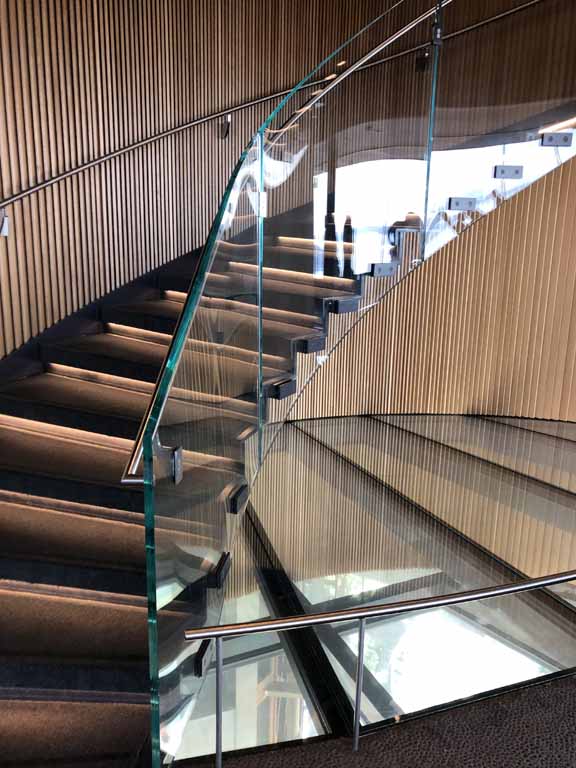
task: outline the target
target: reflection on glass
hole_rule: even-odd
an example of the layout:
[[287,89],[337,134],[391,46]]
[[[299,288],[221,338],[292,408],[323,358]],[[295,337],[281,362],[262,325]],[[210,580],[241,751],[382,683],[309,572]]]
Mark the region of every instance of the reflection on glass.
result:
[[[282,646],[279,636],[273,632],[267,634],[227,640],[223,643],[224,657],[224,688],[223,745],[224,751],[253,748],[258,746],[309,738],[324,733],[303,691],[303,687]],[[212,754],[215,749],[215,672],[211,667],[192,716],[187,725],[183,740],[177,755],[178,760]]]
[[[352,230],[351,241],[354,245],[351,258],[351,269],[354,274],[363,274],[369,271],[370,265],[376,263],[390,262],[394,256],[392,249],[394,244],[388,234],[394,222],[404,221],[410,212],[422,218],[424,210],[424,194],[426,175],[426,162],[422,159],[380,159],[337,167],[335,173],[334,219],[339,259],[339,264],[343,264],[347,224]],[[319,240],[323,236],[326,211],[326,194],[328,174],[323,172],[314,178],[314,226],[315,238]]]
[[[440,609],[421,613],[369,626],[366,633],[365,660],[366,667],[389,693],[398,708],[397,714],[410,713],[542,676],[561,669],[538,658],[536,654],[505,642],[487,629],[447,609]],[[357,650],[357,630],[351,629],[343,633],[350,650]]]
[[[488,137],[488,141],[496,142],[486,145],[474,146],[474,139],[468,140],[469,147],[432,151],[428,211],[426,256],[429,256],[456,237],[481,216],[488,214],[500,204],[574,156],[576,152],[576,141],[572,138],[571,146],[565,147],[542,146],[540,136],[531,133],[526,141],[515,139],[510,143],[498,143],[498,137]],[[518,168],[518,178],[495,178],[496,168]],[[471,201],[458,208],[456,198]],[[477,142],[481,144],[487,141],[487,137],[478,137]],[[571,137],[576,132],[569,130]]]
[[[383,588],[401,584],[414,579],[419,579],[438,572],[432,569],[414,568],[401,568],[403,569],[389,570],[360,571],[353,573],[328,573],[322,576],[296,582],[296,585],[312,606],[329,601],[346,598],[359,598],[364,595]],[[367,605],[372,601],[366,600]],[[383,598],[380,602],[386,602]]]
[[[223,643],[224,665],[224,692],[223,747],[225,751],[253,748],[258,746],[308,738],[325,733],[296,666],[286,650],[285,637],[275,632],[224,639]],[[233,565],[228,582],[220,622],[224,624],[252,621],[269,617],[270,611],[257,582],[256,571],[242,530],[237,541]],[[208,670],[205,683],[192,710],[188,715],[182,741],[176,755],[177,760],[212,754],[215,749],[215,669],[213,663]]]
[[[157,608],[157,642],[159,729],[161,750],[170,757],[177,754],[205,682],[204,671],[210,663],[213,650],[198,643],[185,643],[184,629],[218,624],[222,610],[228,563],[235,544],[238,517],[236,503],[245,486],[243,437],[257,430],[260,363],[258,314],[256,310],[258,257],[257,234],[260,153],[258,142],[252,142],[228,187],[227,198],[217,229],[212,232],[204,256],[206,273],[197,290],[202,291],[194,319],[173,349],[165,369],[176,368],[159,420],[157,437],[148,451],[153,458],[154,485],[147,488],[148,522],[153,521],[154,577],[150,585]],[[271,378],[285,370],[284,358],[265,355],[262,374]],[[180,480],[174,483],[175,459],[165,446],[181,447]]]

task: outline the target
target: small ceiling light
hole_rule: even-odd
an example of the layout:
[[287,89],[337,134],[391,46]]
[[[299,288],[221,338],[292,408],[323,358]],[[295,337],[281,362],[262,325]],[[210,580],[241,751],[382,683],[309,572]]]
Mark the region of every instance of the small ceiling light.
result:
[[347,62],[345,61],[347,60],[343,60],[339,62],[338,62],[336,66],[339,67],[345,66]]
[[576,127],[576,117],[575,117],[541,128],[539,131],[540,134],[558,132],[572,127]]
[[332,80],[336,78],[337,76],[337,74],[335,73],[333,73],[324,78],[325,81]]
[[323,93],[323,90],[321,89],[320,89],[313,91],[311,94],[311,96],[314,96],[319,95]]

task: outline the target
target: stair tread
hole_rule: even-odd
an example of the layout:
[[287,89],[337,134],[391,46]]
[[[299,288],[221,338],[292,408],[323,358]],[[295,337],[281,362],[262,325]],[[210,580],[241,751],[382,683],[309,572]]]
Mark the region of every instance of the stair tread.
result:
[[[86,765],[90,768],[100,768],[106,765],[130,765],[131,756],[138,751],[149,729],[149,695],[134,693],[118,695],[109,692],[98,695],[89,692],[68,694],[60,691],[36,691],[32,689],[26,692],[0,691],[3,717],[2,730],[0,734],[0,754],[10,757],[14,765],[21,763],[31,767],[63,764],[63,768],[69,768]],[[123,761],[117,760],[117,756],[123,756]]]
[[[247,305],[240,302],[228,302],[222,299],[204,298],[197,311],[195,319],[202,319],[226,330],[229,325],[233,328],[241,324],[247,325],[254,328],[255,340],[258,326],[257,312],[250,313],[254,305]],[[164,318],[176,322],[180,315],[186,295],[175,291],[167,291],[168,297],[152,299],[125,305],[114,306],[113,309],[128,313],[149,315]],[[279,337],[296,338],[314,334],[317,324],[314,318],[310,318],[310,325],[295,324],[289,321],[289,317],[284,321],[279,319],[290,314],[277,309],[276,314],[277,318],[265,314],[263,320],[263,329],[267,335]]]
[[83,505],[75,503],[69,510],[60,500],[38,499],[38,504],[22,503],[15,499],[0,499],[0,527],[3,532],[0,550],[3,554],[14,553],[23,556],[48,559],[67,558],[79,560],[85,563],[113,564],[117,566],[145,568],[144,533],[144,520],[141,514],[98,508],[79,510]]
[[[132,449],[133,441],[52,425],[47,429],[45,424],[8,416],[0,415],[0,468],[5,470],[22,471],[35,476],[55,476],[97,485],[112,486],[127,493],[126,487],[121,485],[121,476]],[[242,470],[236,460],[190,451],[184,451],[184,469],[185,479],[179,492],[184,493],[191,483],[203,488],[216,489],[238,477]],[[50,462],[46,463],[46,455],[50,455]]]
[[[293,270],[270,267],[264,267],[263,272],[263,278],[269,281],[278,280],[284,283],[293,283],[298,286],[311,286],[323,289],[351,292],[355,293],[358,289],[357,279],[351,278],[345,278],[305,273]],[[244,274],[257,274],[258,268],[256,265],[246,264],[239,262],[228,262],[228,271]]]
[[[58,414],[63,412],[68,416],[70,421],[79,426],[86,422],[87,413],[102,417],[94,420],[94,431],[108,431],[112,428],[105,421],[111,417],[127,422],[126,432],[134,438],[138,427],[147,410],[153,391],[152,387],[139,391],[131,387],[127,388],[123,386],[125,380],[115,377],[116,381],[83,379],[47,371],[7,385],[0,389],[0,411],[7,410],[6,397],[13,408],[13,401],[20,401],[26,405],[39,404],[59,409],[57,414],[47,413],[43,419],[58,423]],[[199,423],[214,419],[220,423],[228,421],[239,432],[256,421],[254,416],[249,413],[250,409],[239,405],[239,401],[229,401],[220,405],[201,402],[190,402],[191,392],[188,399],[170,398],[163,415],[163,426],[195,422]],[[70,417],[71,412],[81,414],[74,419]],[[23,414],[32,409],[23,406]],[[35,417],[40,420],[42,413]]]
[[[262,272],[263,278],[267,280],[280,279],[287,282],[292,282],[302,285],[313,285],[323,288],[356,291],[356,278],[346,278],[334,276],[305,273],[298,270],[290,269],[288,265],[284,268],[273,267],[264,265]],[[245,246],[228,243],[220,243],[216,257],[226,262],[226,271],[230,271],[240,274],[254,274],[258,273],[258,267],[252,258],[250,261],[234,260],[234,254],[241,255]],[[186,257],[182,257],[171,262],[160,269],[159,274],[163,276],[172,275],[191,279],[195,276],[196,261]],[[317,247],[315,242],[298,239],[291,241],[281,239],[281,243],[267,244],[266,249],[279,248],[303,250],[313,255]],[[336,251],[335,244],[330,242],[325,245],[327,251],[331,253]],[[351,246],[345,245],[347,255],[351,252]],[[209,275],[226,273],[213,271]]]
[[7,507],[14,507],[81,516],[90,519],[102,519],[129,525],[143,526],[143,520],[140,514],[121,509],[117,509],[82,503],[64,499],[58,499],[0,489],[0,505]]
[[[164,360],[171,338],[169,334],[160,333],[113,324],[109,324],[105,332],[46,342],[42,345],[48,348],[59,347],[81,352],[86,352],[155,367],[159,370]],[[206,341],[188,340],[184,354],[190,355],[191,359],[217,355],[220,365],[257,366],[257,353]],[[265,372],[285,369],[287,362],[284,358],[266,355],[264,360]]]

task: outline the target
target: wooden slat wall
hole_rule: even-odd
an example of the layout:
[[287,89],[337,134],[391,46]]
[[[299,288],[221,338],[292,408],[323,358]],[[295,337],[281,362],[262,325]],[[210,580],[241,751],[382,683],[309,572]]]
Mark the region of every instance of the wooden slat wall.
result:
[[[292,86],[351,32],[382,12],[383,3],[371,0],[356,3],[294,0],[241,0],[0,0],[0,200],[121,148],[190,121]],[[11,237],[0,240],[0,356],[7,354],[55,322],[129,280],[203,243],[227,180],[244,144],[276,102],[272,101],[234,115],[229,140],[218,141],[218,124],[214,121],[154,143],[72,177],[7,208],[11,224]],[[423,0],[409,0],[372,31],[374,39],[387,34],[428,4]],[[365,51],[373,41],[368,35],[356,43],[350,55]]]
[[290,419],[366,413],[461,413],[494,414],[576,421],[576,271],[573,264],[576,247],[576,160],[571,160],[500,206],[496,211],[481,219],[397,285],[392,291],[347,334],[290,411]]
[[[306,0],[83,0],[0,0],[0,200],[87,162],[184,123],[292,86],[342,40],[387,8],[382,1]],[[75,310],[142,273],[203,243],[225,184],[242,147],[275,102],[270,102],[234,115],[230,140],[221,143],[215,121],[161,140],[72,177],[7,209],[11,222],[11,237],[0,240],[0,358]],[[345,51],[349,62],[430,6],[430,0],[407,0]],[[521,0],[484,0],[473,5],[458,3],[447,21],[447,31],[519,5]],[[403,45],[422,42],[428,35],[428,24],[403,41]]]

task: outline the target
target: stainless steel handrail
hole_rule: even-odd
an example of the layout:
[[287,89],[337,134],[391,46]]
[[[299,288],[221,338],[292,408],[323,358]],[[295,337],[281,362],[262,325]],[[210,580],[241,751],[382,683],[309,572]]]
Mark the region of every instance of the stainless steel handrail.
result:
[[[270,143],[276,143],[291,126],[298,122],[309,109],[324,98],[328,93],[338,86],[350,75],[364,67],[367,63],[384,50],[428,19],[436,16],[440,3],[435,5],[415,19],[410,22],[381,43],[376,46],[350,66],[337,77],[329,82],[321,91],[310,99],[284,123],[278,131],[274,131],[274,137]],[[444,8],[451,4],[454,0],[441,0],[441,7]]]
[[338,611],[294,616],[288,619],[272,619],[207,628],[189,629],[184,632],[185,640],[190,642],[205,639],[212,639],[218,637],[228,637],[274,631],[283,631],[338,622],[373,618],[417,611],[422,609],[443,607],[529,591],[576,580],[576,570],[573,570],[535,579],[524,580],[499,586],[407,601],[384,604],[362,608],[345,609]]
[[359,624],[358,651],[353,730],[353,750],[357,751],[359,746],[364,660],[365,630],[367,619],[396,615],[434,608],[439,608],[530,591],[576,580],[576,570],[551,575],[493,587],[466,591],[453,594],[385,604],[375,606],[296,616],[286,619],[271,619],[207,628],[186,630],[183,635],[188,643],[208,639],[216,640],[216,753],[215,758],[216,768],[222,768],[222,720],[223,658],[222,639],[231,637],[268,632],[278,632],[328,624],[357,620]]

